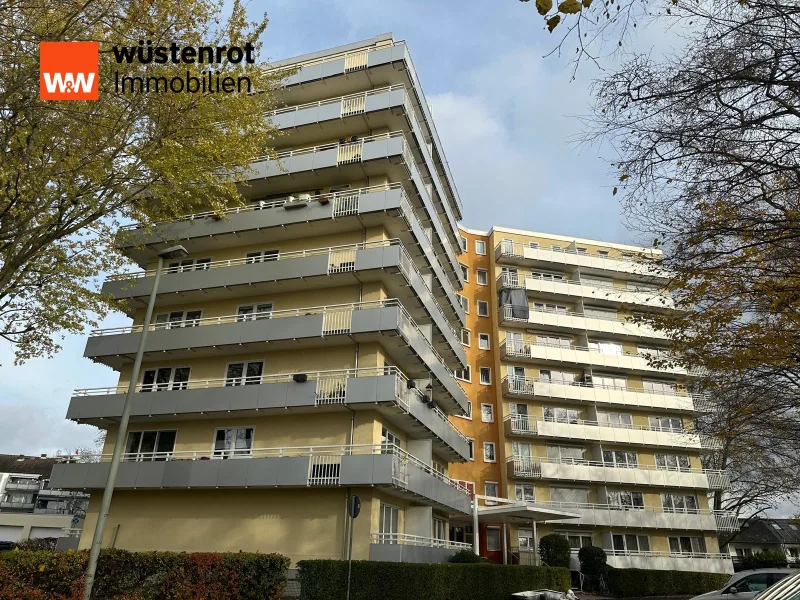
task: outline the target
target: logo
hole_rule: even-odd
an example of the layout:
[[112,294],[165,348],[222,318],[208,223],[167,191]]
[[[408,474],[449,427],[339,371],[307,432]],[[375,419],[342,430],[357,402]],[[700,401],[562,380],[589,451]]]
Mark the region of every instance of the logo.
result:
[[99,43],[95,42],[40,42],[40,100],[98,100]]

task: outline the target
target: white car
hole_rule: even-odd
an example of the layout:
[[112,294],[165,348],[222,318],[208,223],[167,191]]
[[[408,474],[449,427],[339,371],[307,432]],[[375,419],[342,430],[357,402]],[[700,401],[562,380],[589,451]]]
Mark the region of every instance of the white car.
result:
[[757,600],[800,600],[800,572],[796,572],[794,575],[785,578],[775,585],[764,592],[756,596]]
[[[751,600],[786,577],[796,574],[796,570],[785,568],[765,568],[738,572],[731,576],[722,589],[697,596],[691,600]],[[780,596],[770,600],[784,600]],[[760,600],[767,596],[758,596]]]

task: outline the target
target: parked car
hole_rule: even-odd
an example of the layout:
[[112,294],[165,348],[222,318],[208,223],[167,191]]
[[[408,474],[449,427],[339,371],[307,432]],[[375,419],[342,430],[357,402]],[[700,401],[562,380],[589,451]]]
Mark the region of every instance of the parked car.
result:
[[795,572],[795,574],[784,579],[764,592],[756,596],[757,600],[800,600],[800,573]]
[[751,600],[787,576],[797,573],[796,570],[785,568],[766,568],[739,572],[731,576],[722,589],[697,596],[691,600]]

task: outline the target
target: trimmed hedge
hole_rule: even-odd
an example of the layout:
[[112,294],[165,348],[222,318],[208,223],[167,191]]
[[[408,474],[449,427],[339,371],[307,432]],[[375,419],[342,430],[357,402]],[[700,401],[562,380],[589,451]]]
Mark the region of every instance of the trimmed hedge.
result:
[[608,585],[610,593],[619,597],[636,597],[686,595],[693,596],[722,588],[726,581],[730,578],[730,574],[677,571],[634,569],[622,569],[608,568]]
[[[485,564],[425,564],[367,561],[352,561],[351,600],[453,600],[507,600],[511,593],[545,588],[566,591],[570,585],[570,575],[568,569],[530,566]],[[308,560],[298,562],[298,576],[303,600],[344,600],[346,596],[348,561],[330,560]]]
[[[121,550],[105,550],[101,553],[92,599],[101,600],[272,600],[279,598],[286,584],[286,570],[290,564],[288,558],[275,554],[235,553],[219,553],[129,552]],[[88,558],[88,551],[55,552],[14,550],[0,554],[0,600],[80,600],[83,595],[84,576]]]
[[762,551],[742,558],[739,564],[741,570],[764,568],[786,567],[788,563],[786,555],[780,551]]
[[543,537],[539,540],[539,554],[544,564],[549,566],[569,568],[571,559],[571,549],[568,539],[564,536],[557,534],[550,534]]

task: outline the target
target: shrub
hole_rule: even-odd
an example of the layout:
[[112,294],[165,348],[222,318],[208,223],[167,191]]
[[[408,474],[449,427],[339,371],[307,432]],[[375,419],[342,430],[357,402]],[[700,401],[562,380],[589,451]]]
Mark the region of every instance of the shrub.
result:
[[34,538],[14,543],[14,548],[21,550],[27,550],[34,551],[38,550],[53,551],[56,549],[58,537],[46,537],[44,538]]
[[468,549],[461,549],[449,559],[449,563],[460,563],[462,564],[487,562],[488,558],[481,557]]
[[788,563],[786,556],[783,552],[777,551],[763,551],[742,558],[740,565],[741,569],[751,569],[777,567],[786,567]]
[[556,534],[550,534],[541,538],[539,542],[539,554],[544,563],[553,567],[562,567],[569,568],[571,551],[569,543],[566,537]]
[[[352,561],[351,600],[407,600],[411,598],[419,600],[506,600],[514,592],[546,588],[565,591],[570,587],[570,577],[568,569],[514,565],[478,564],[429,564],[364,561]],[[298,576],[301,586],[303,600],[344,600],[346,595],[348,561],[326,560],[309,560],[298,562]]]
[[586,576],[587,584],[591,589],[597,589],[599,585],[600,577],[606,575],[608,568],[606,563],[607,559],[606,553],[602,548],[594,546],[581,547],[578,554],[578,558],[580,562],[580,571]]
[[[157,552],[141,553],[105,549],[101,554],[92,597],[98,600],[192,600],[200,598],[207,600],[270,600],[279,598],[286,583],[287,558],[277,554],[234,553],[190,553]],[[0,553],[0,600],[81,600],[83,593],[84,575],[89,552],[15,551]]]
[[608,568],[608,583],[610,594],[621,597],[634,597],[683,595],[692,596],[720,589],[730,577],[729,574],[679,571],[633,569],[622,569]]

